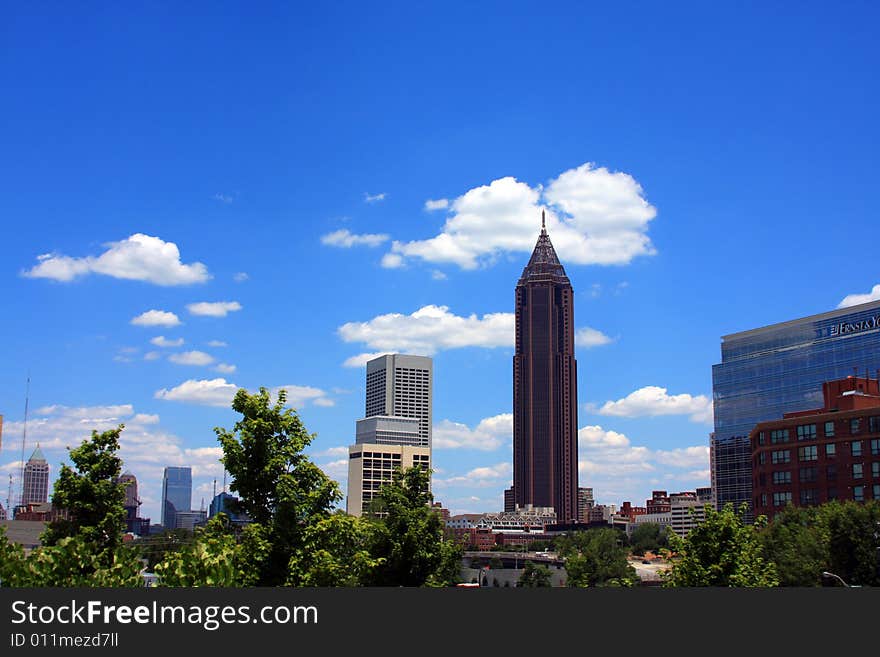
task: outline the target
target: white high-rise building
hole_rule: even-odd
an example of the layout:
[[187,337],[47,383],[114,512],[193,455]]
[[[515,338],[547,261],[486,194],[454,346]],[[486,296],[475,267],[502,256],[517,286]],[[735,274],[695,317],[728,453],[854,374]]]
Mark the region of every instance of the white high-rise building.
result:
[[395,468],[405,469],[416,466],[431,468],[433,367],[431,358],[411,355],[387,354],[369,361],[366,367],[366,390],[365,417],[356,422],[356,441],[349,449],[347,512],[360,517],[384,483],[390,483]]
[[431,448],[432,442],[432,402],[433,366],[431,358],[422,356],[395,354],[387,354],[369,361],[366,366],[366,391],[365,418],[376,416],[388,416],[419,419],[419,428],[420,446]]

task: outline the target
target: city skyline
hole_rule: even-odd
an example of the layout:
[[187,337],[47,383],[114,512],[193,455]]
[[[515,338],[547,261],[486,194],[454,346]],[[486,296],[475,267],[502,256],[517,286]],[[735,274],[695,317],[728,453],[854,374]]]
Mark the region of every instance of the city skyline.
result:
[[492,3],[469,8],[267,8],[246,18],[217,7],[207,15],[115,7],[85,17],[69,7],[9,10],[0,52],[0,79],[10,101],[0,108],[0,214],[6,227],[0,287],[9,309],[0,329],[5,361],[0,393],[3,434],[0,464],[3,502],[10,473],[18,491],[27,378],[31,378],[27,452],[39,442],[55,479],[70,447],[98,431],[125,424],[120,440],[124,467],[138,477],[142,516],[159,521],[163,467],[192,466],[193,499],[208,498],[223,479],[214,427],[231,428],[238,419],[229,406],[235,388],[286,387],[308,430],[318,435],[307,452],[346,491],[347,450],[363,412],[365,361],[380,352],[428,355],[434,362],[433,495],[454,513],[500,510],[512,476],[513,283],[532,249],[542,210],[575,292],[575,353],[578,363],[579,486],[593,488],[597,504],[649,499],[653,490],[692,490],[709,484],[709,435],[713,428],[711,366],[720,362],[722,336],[880,298],[880,279],[859,247],[877,233],[874,206],[877,89],[869,81],[880,59],[870,28],[879,16],[874,6],[782,8],[674,6],[650,8],[559,6],[554,12]]

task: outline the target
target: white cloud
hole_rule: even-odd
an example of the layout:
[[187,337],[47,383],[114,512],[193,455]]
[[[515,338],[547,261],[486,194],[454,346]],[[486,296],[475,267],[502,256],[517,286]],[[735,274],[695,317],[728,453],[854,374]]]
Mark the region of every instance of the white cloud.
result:
[[589,425],[578,429],[578,441],[580,446],[628,447],[630,443],[628,438],[623,434],[613,431],[606,430],[597,425]]
[[157,326],[172,327],[180,325],[180,321],[177,315],[173,312],[151,309],[132,319],[130,323],[139,326],[152,327]]
[[668,395],[666,388],[655,386],[646,386],[631,393],[624,398],[614,401],[608,401],[598,410],[599,414],[607,416],[630,417],[635,417],[669,415],[688,415],[693,422],[712,423],[713,412],[711,399],[704,395],[693,396],[689,394]]
[[239,387],[223,378],[218,378],[209,380],[188,380],[171,389],[161,389],[155,392],[154,397],[159,399],[219,407],[230,406],[233,398]]
[[184,338],[170,339],[166,338],[160,335],[155,337],[150,340],[150,343],[156,346],[165,348],[166,347],[178,347],[182,346],[184,342]]
[[435,280],[445,280],[449,277],[443,272],[439,270],[432,270],[431,275],[432,279]]
[[200,302],[187,304],[186,309],[193,315],[199,316],[224,317],[230,312],[238,311],[242,309],[241,303],[235,301],[223,301],[219,302]]
[[341,229],[330,233],[326,234],[321,237],[321,242],[326,245],[344,248],[350,248],[354,246],[362,246],[375,247],[390,239],[388,234],[354,234],[346,229]]
[[404,261],[401,255],[394,253],[387,253],[383,255],[380,263],[383,268],[393,269],[403,267]]
[[218,363],[214,369],[219,372],[223,374],[230,374],[234,373],[237,369],[235,365],[231,364],[223,363]]
[[199,262],[185,264],[181,262],[179,249],[175,243],[164,241],[157,237],[136,233],[123,240],[106,244],[107,250],[99,256],[73,257],[53,253],[38,255],[38,264],[29,270],[22,272],[24,276],[34,278],[46,278],[66,282],[90,273],[100,274],[121,279],[143,281],[165,286],[182,285],[205,282],[211,278],[205,265]]
[[542,209],[547,210],[547,227],[559,256],[567,264],[627,264],[636,256],[656,254],[647,232],[649,223],[656,215],[656,209],[645,200],[641,186],[628,174],[586,163],[581,166],[564,172],[545,186],[532,187],[511,177],[497,179],[486,185],[471,189],[450,203],[452,213],[439,234],[427,239],[407,242],[393,241],[391,252],[404,258],[417,258],[434,263],[453,263],[466,270],[490,264],[502,253],[528,253],[534,248]]
[[216,193],[213,198],[216,200],[221,202],[225,204],[231,204],[234,200],[234,196],[227,195],[220,193]]
[[273,387],[270,391],[276,397],[279,390],[284,389],[286,392],[286,404],[295,408],[301,408],[311,403],[317,406],[326,407],[333,406],[335,402],[329,398],[324,390],[310,386],[290,385]]
[[709,446],[692,446],[690,447],[673,449],[665,451],[661,450],[655,451],[655,458],[658,463],[683,468],[695,468],[702,467],[707,468],[709,464]]
[[449,207],[449,203],[448,199],[442,198],[435,200],[427,199],[423,208],[427,211],[435,211],[448,208]]
[[204,366],[212,364],[215,360],[211,355],[201,351],[195,350],[191,351],[171,354],[167,360],[176,364],[194,366]]
[[577,347],[588,348],[605,345],[611,343],[612,339],[600,331],[590,327],[584,327],[577,330],[575,334],[575,343]]
[[212,340],[208,342],[207,341],[207,345],[214,348],[218,348],[227,347],[228,345],[227,343],[219,340]]
[[512,467],[509,462],[502,462],[491,466],[478,467],[471,470],[464,475],[445,478],[433,478],[432,485],[440,489],[452,487],[475,488],[483,488],[496,486],[500,484],[506,485],[511,480]]
[[373,359],[388,352],[373,352],[371,353],[363,353],[350,357],[343,362],[343,366],[353,368],[364,367],[366,363]]
[[238,283],[239,283],[249,280],[249,275],[245,272],[238,272],[233,275],[233,280]]
[[514,340],[514,313],[488,313],[479,318],[475,313],[465,317],[455,315],[445,306],[427,305],[409,315],[394,313],[378,316],[366,322],[351,322],[338,327],[337,332],[343,341],[365,343],[368,347],[386,352],[404,352],[429,355],[441,350],[468,347],[512,347]]
[[467,448],[490,451],[512,443],[512,426],[513,416],[509,413],[504,413],[481,420],[473,430],[465,424],[455,422],[445,419],[433,426],[432,436],[433,448],[438,449]]
[[843,308],[870,302],[880,300],[880,284],[874,285],[871,291],[865,294],[852,294],[848,295],[839,303],[838,308]]
[[319,458],[322,457],[347,457],[349,453],[349,447],[345,446],[334,446],[315,453],[314,456]]
[[382,193],[371,195],[369,193],[365,193],[365,198],[364,199],[366,203],[373,203],[381,201],[385,199],[388,193],[382,192]]
[[144,354],[144,360],[149,361],[158,360],[161,356],[160,352],[154,351],[149,351]]

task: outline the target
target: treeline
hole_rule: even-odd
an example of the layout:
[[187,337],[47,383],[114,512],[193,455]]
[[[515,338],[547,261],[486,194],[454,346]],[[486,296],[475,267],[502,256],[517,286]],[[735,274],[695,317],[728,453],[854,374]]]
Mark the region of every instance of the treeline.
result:
[[253,520],[242,528],[234,528],[224,514],[219,514],[189,540],[167,541],[159,551],[153,544],[124,543],[124,484],[114,483],[120,474],[119,437],[125,426],[93,435],[69,453],[73,466],[64,465],[53,490],[52,504],[69,511],[69,520],[50,523],[42,538],[43,545],[27,554],[0,531],[0,585],[20,587],[87,586],[112,587],[143,586],[144,561],[150,563],[162,586],[447,586],[458,580],[462,550],[455,542],[445,539],[441,517],[430,508],[429,472],[417,467],[395,473],[392,481],[381,489],[368,515],[355,518],[335,509],[343,493],[303,452],[314,439],[293,409],[285,408],[286,393],[280,392],[274,405],[266,388],[254,394],[239,389],[231,407],[242,416],[231,431],[215,428],[223,453],[221,461],[231,477],[231,489],[239,495],[239,510]]

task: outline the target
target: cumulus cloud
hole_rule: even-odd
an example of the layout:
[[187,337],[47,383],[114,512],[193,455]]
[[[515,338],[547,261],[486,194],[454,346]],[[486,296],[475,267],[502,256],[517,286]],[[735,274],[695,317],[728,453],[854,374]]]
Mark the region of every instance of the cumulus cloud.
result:
[[171,354],[167,360],[176,364],[194,366],[204,366],[212,364],[215,360],[213,356],[201,351],[195,350],[191,351]]
[[432,279],[435,280],[445,280],[449,277],[443,272],[439,270],[432,270],[431,275]]
[[228,382],[223,378],[218,378],[207,380],[198,380],[190,379],[170,389],[160,389],[154,393],[154,398],[174,401],[220,407],[228,407],[239,387],[232,383]]
[[228,345],[226,342],[218,340],[212,340],[208,342],[207,341],[207,345],[214,348],[218,348],[227,347]]
[[150,343],[156,346],[165,348],[169,348],[178,347],[182,346],[184,342],[183,338],[172,339],[166,338],[160,335],[155,337],[150,340]]
[[880,284],[873,286],[870,292],[863,294],[852,294],[848,295],[839,303],[838,308],[843,308],[870,302],[880,300]]
[[219,372],[225,374],[230,374],[234,373],[237,369],[235,365],[231,364],[223,363],[218,363],[214,369]]
[[709,464],[709,446],[692,446],[690,447],[655,451],[654,455],[657,462],[666,465],[674,466],[682,468],[707,468]]
[[63,282],[68,282],[90,273],[99,274],[121,279],[144,281],[164,286],[185,285],[205,282],[211,278],[206,266],[199,262],[185,264],[181,262],[179,249],[175,243],[164,241],[157,237],[136,233],[123,240],[104,244],[108,249],[98,256],[74,257],[53,253],[39,255],[37,264],[32,268],[22,272],[23,276],[34,278],[46,278]]
[[688,415],[691,420],[695,422],[711,424],[713,420],[712,401],[705,395],[699,395],[693,396],[685,393],[676,395],[669,395],[666,388],[655,386],[646,386],[631,393],[624,398],[614,401],[608,401],[598,409],[599,415],[623,417],[635,417],[669,415]]
[[396,253],[387,253],[383,255],[380,263],[383,268],[391,269],[400,268],[404,266],[404,260],[402,256]]
[[169,327],[177,326],[181,323],[177,315],[172,312],[152,309],[133,318],[130,323],[137,326],[152,327],[158,326]]
[[432,441],[434,449],[443,449],[466,448],[488,451],[494,450],[502,446],[512,444],[512,414],[504,413],[481,420],[473,429],[462,423],[455,422],[445,419],[433,426]]
[[238,272],[233,275],[233,281],[239,283],[244,282],[249,279],[249,275],[245,272]]
[[326,245],[344,248],[350,248],[356,246],[376,247],[389,239],[389,235],[385,234],[354,234],[346,229],[341,229],[336,231],[326,234],[321,237],[321,242]]
[[343,362],[343,366],[354,368],[363,367],[371,360],[385,354],[386,352],[374,352],[370,353],[363,353],[350,357]]
[[388,193],[383,192],[373,195],[368,194],[370,193],[365,193],[365,198],[364,199],[366,203],[373,203],[381,201],[385,199]]
[[144,360],[151,361],[158,360],[161,356],[160,352],[154,351],[149,351],[144,354]]
[[590,348],[605,345],[611,343],[612,339],[600,331],[590,327],[584,327],[577,330],[575,334],[575,343],[577,347],[584,348]]
[[512,467],[510,463],[505,461],[494,465],[478,467],[469,471],[464,475],[445,478],[433,478],[432,485],[437,488],[461,487],[466,488],[482,488],[496,486],[500,484],[507,485],[511,479]]
[[368,347],[385,352],[404,352],[430,355],[442,350],[466,347],[513,347],[514,335],[514,313],[489,313],[480,317],[475,314],[465,317],[452,314],[446,306],[427,305],[408,315],[393,313],[378,316],[366,322],[350,322],[338,327],[337,332],[343,341],[365,343]]
[[533,187],[509,176],[472,189],[449,203],[451,214],[440,233],[428,239],[405,242],[393,240],[390,253],[401,257],[401,261],[391,261],[399,266],[405,258],[418,258],[430,263],[452,263],[466,270],[488,265],[505,253],[528,253],[533,249],[539,228],[538,221],[542,209],[547,211],[547,227],[560,258],[566,263],[612,265],[628,264],[636,257],[656,254],[647,232],[649,223],[656,215],[656,209],[648,203],[638,182],[628,174],[587,163],[566,171],[546,185]]
[[219,302],[200,302],[187,304],[186,309],[193,315],[199,316],[224,317],[230,312],[238,311],[242,309],[241,303],[235,301],[223,301]]
[[423,208],[427,211],[435,211],[445,209],[449,207],[449,200],[444,198],[435,200],[427,199]]
[[[190,379],[170,389],[160,389],[154,393],[154,398],[208,406],[229,407],[234,396],[240,387],[231,382],[227,382],[225,378],[197,380]],[[335,402],[321,389],[309,386],[293,385],[271,387],[269,391],[273,398],[277,398],[279,390],[283,389],[287,390],[286,405],[296,408],[300,408],[310,404],[321,406],[332,406]]]

